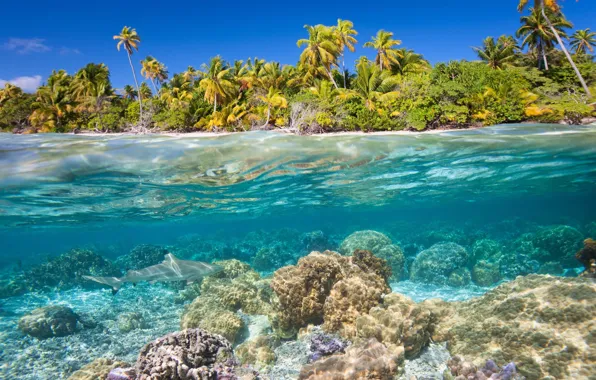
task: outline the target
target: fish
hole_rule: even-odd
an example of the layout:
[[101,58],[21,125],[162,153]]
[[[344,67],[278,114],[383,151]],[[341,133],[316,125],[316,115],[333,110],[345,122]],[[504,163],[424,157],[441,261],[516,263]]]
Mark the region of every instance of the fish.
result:
[[113,296],[118,292],[124,283],[133,283],[133,285],[142,281],[147,281],[151,283],[159,282],[180,281],[186,281],[189,283],[200,279],[206,276],[217,273],[223,270],[221,266],[198,261],[185,260],[181,260],[169,253],[164,256],[164,261],[158,264],[137,270],[128,270],[126,274],[122,277],[100,277],[84,275],[83,278],[102,284],[111,286]]

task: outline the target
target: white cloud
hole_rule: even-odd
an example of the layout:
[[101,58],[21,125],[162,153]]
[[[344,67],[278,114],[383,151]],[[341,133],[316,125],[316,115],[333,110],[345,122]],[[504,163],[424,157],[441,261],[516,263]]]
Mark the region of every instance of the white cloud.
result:
[[61,47],[59,51],[59,54],[64,55],[71,55],[69,54],[77,55],[81,54],[80,50],[79,50],[75,48]]
[[19,87],[26,92],[34,92],[41,84],[42,78],[39,74],[34,76],[27,76],[17,77],[10,80],[6,80],[0,79],[0,88],[4,87],[6,83],[9,83]]
[[17,53],[22,54],[46,52],[52,49],[43,43],[46,40],[37,38],[28,39],[18,38],[10,38],[4,45],[5,49],[16,51]]

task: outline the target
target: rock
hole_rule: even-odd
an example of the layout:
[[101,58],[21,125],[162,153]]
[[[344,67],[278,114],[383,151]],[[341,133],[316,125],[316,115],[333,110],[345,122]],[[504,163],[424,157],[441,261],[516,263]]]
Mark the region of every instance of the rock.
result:
[[[80,369],[72,374],[67,380],[93,380],[104,379],[108,378],[108,374],[114,369],[120,367],[128,367],[131,365],[124,362],[111,360],[106,358],[99,358],[84,366]],[[113,378],[109,380],[125,380],[125,378],[120,379],[116,378]]]
[[118,316],[117,322],[118,328],[121,332],[126,333],[136,329],[144,329],[148,327],[144,317],[141,313],[137,312],[128,312],[130,313],[125,313]]
[[499,380],[524,380],[526,378],[517,373],[515,364],[513,362],[506,364],[503,368],[499,368],[495,362],[489,359],[482,367],[477,367],[474,363],[468,362],[459,356],[455,356],[449,360],[447,364],[449,368],[444,377],[451,380],[454,376],[458,376],[454,379],[481,380],[486,380],[490,379]]
[[580,276],[591,278],[596,278],[596,241],[590,238],[584,240],[584,247],[577,252],[575,256],[578,261],[584,266],[584,270]]
[[558,276],[563,275],[564,271],[564,269],[560,263],[558,262],[547,262],[539,266],[538,273],[539,274],[548,274]]
[[224,367],[217,367],[218,364],[224,364],[233,355],[231,344],[220,335],[212,334],[200,329],[189,329],[164,336],[144,346],[140,353],[135,367],[138,380],[180,380],[203,379],[217,379],[218,373],[230,370]]
[[494,360],[500,367],[514,361],[518,372],[529,380],[540,379],[550,376],[554,378],[587,378],[596,368],[593,361],[585,359],[596,357],[596,341],[594,332],[596,328],[596,285],[591,279],[554,277],[543,275],[529,275],[501,285],[482,296],[468,301],[449,303],[437,300],[424,301],[418,305],[429,310],[438,318],[431,338],[436,342],[446,341],[452,355],[462,355],[479,367],[489,359]]
[[325,322],[325,328],[331,331],[350,329],[357,316],[361,313],[366,313],[371,307],[380,302],[382,295],[390,291],[383,276],[389,273],[384,261],[374,257],[370,252],[358,252],[352,257],[342,256],[335,252],[326,251],[322,253],[314,252],[300,259],[297,265],[282,268],[275,272],[271,285],[278,298],[276,314],[273,319],[273,326],[280,335],[289,337],[295,335],[298,329],[309,324],[320,324]]
[[161,263],[164,259],[164,256],[170,252],[163,247],[149,244],[142,244],[137,246],[136,246],[127,254],[119,257],[116,262],[120,267],[126,270],[137,270]]
[[501,276],[500,272],[499,265],[495,263],[491,263],[483,260],[481,260],[473,267],[472,272],[472,279],[475,284],[479,286],[487,287],[495,284],[501,280]]
[[497,262],[500,258],[502,254],[502,247],[497,241],[489,239],[481,239],[474,242],[471,250],[472,262],[478,262],[482,260],[492,262]]
[[339,252],[344,255],[352,255],[355,250],[364,250],[372,252],[375,256],[386,260],[393,273],[394,279],[399,279],[404,267],[405,258],[401,248],[397,245],[393,244],[390,238],[382,233],[370,230],[356,231],[344,239],[339,248]]
[[461,270],[467,266],[469,258],[468,254],[462,246],[454,243],[439,243],[421,252],[416,258],[411,269],[411,280],[418,282],[442,285],[448,284],[461,285],[466,285],[469,281],[468,273]]
[[576,229],[572,227],[564,225],[545,227],[533,237],[533,243],[535,247],[543,250],[547,254],[543,257],[534,258],[541,262],[554,261],[561,263],[565,267],[572,267],[576,265],[575,254],[581,247],[583,239],[583,235]]
[[100,288],[98,284],[87,280],[82,277],[83,275],[100,276],[121,276],[121,272],[114,264],[92,251],[85,249],[73,249],[38,266],[32,268],[0,288],[0,297],[7,297],[26,293],[32,291],[38,291],[52,289],[66,290],[76,286],[82,286],[88,288]]
[[432,343],[422,350],[418,356],[410,360],[405,360],[404,373],[399,379],[401,380],[420,379],[426,379],[430,380],[439,379],[443,379],[443,374],[447,368],[447,364],[451,356],[445,344],[434,344]]
[[36,309],[20,318],[18,325],[19,330],[28,335],[41,339],[53,337],[66,336],[74,333],[76,329],[78,319],[78,315],[70,308],[63,306],[48,306]]
[[375,379],[382,380],[394,378],[403,359],[390,351],[385,346],[374,339],[372,339],[365,343],[349,347],[344,354],[333,355],[329,357],[304,366],[300,372],[299,379],[304,380],[351,379]]

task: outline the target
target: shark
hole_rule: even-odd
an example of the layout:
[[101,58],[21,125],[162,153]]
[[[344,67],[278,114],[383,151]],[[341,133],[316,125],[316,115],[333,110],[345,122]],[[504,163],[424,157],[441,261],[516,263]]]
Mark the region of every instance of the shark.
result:
[[186,281],[189,283],[200,279],[208,275],[214,274],[223,270],[222,266],[197,261],[181,260],[169,253],[164,256],[164,261],[158,264],[137,270],[128,270],[126,274],[122,277],[97,277],[84,275],[83,278],[110,286],[114,295],[118,292],[124,283],[133,283],[133,285],[142,281],[147,281],[151,283],[159,282],[180,281]]

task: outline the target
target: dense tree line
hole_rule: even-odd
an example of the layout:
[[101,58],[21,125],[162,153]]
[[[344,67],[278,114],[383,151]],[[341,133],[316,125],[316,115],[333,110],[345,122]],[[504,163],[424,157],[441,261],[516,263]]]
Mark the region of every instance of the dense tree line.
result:
[[[554,0],[537,1],[521,18],[521,24],[514,36],[487,37],[476,50],[479,61],[452,61],[431,66],[422,55],[404,48],[391,32],[381,30],[362,46],[376,51],[374,61],[364,56],[357,60],[353,71],[346,69],[344,52],[356,50],[358,34],[350,21],[340,19],[335,26],[305,25],[306,37],[296,43],[302,51],[295,66],[257,59],[228,62],[218,55],[197,69],[191,66],[184,72],[171,75],[164,64],[151,56],[142,59],[139,74],[145,79],[139,84],[133,57],[142,40],[134,29],[126,26],[116,37],[118,49],[126,52],[133,74],[134,86],[128,85],[118,91],[111,86],[109,69],[103,64],[90,63],[72,76],[62,70],[53,72],[35,94],[27,94],[9,83],[0,92],[0,129],[22,132],[121,131],[173,130],[177,131],[266,129],[284,126],[305,133],[344,130],[375,130],[426,129],[527,121],[580,123],[583,118],[594,115],[592,92],[596,94],[596,64],[593,56],[596,34],[589,29],[570,31],[573,26]],[[520,11],[527,7],[527,1],[521,0]],[[567,51],[563,40],[567,40],[572,52]]]

